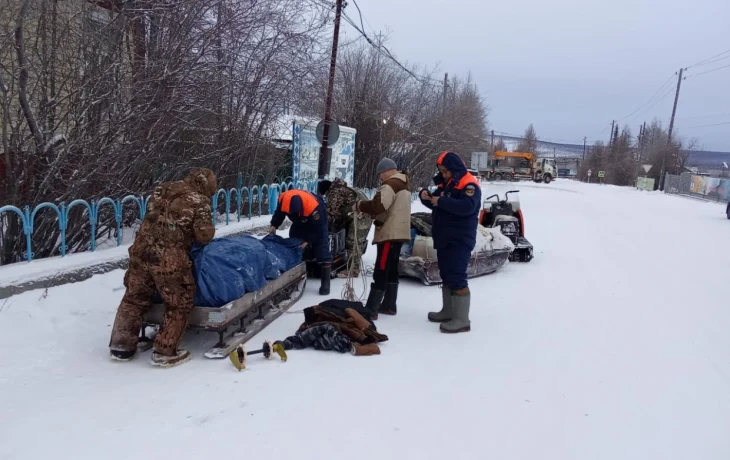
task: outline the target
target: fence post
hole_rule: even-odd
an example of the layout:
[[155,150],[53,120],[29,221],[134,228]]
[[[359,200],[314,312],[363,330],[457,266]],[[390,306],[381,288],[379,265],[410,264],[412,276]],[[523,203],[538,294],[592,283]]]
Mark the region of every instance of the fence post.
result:
[[33,257],[31,236],[32,232],[32,226],[30,213],[30,209],[28,205],[24,206],[25,222],[23,227],[26,238],[26,258],[28,262],[32,261],[32,257]]
[[66,207],[65,202],[62,202],[60,208],[61,213],[59,225],[61,234],[61,245],[60,249],[62,257],[65,257],[67,248],[66,241],[67,219],[67,211]]
[[115,205],[115,218],[116,222],[117,242],[117,246],[120,246],[122,242],[122,231],[121,227],[122,219],[122,204],[120,200],[116,200]]
[[91,252],[94,252],[96,248],[96,232],[98,215],[99,203],[92,199],[91,206],[93,216],[91,222]]

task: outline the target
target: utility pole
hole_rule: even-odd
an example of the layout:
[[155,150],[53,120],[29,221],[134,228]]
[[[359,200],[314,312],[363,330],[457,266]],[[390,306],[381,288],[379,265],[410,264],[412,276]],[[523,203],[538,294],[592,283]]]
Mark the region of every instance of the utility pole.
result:
[[646,122],[645,122],[640,126],[639,137],[639,156],[638,161],[639,165],[641,165],[643,161],[643,153],[645,140],[646,128]]
[[444,81],[443,86],[443,99],[442,103],[443,107],[443,113],[445,116],[446,110],[447,93],[448,81],[448,73],[445,73]]
[[494,134],[495,136],[494,131],[495,130],[491,130],[491,145],[492,155],[494,155],[495,151]]
[[676,112],[683,74],[684,68],[680,68],[678,75],[677,85],[673,107],[668,134],[668,138],[667,147],[663,154],[662,159],[662,164],[660,176],[660,183],[659,190],[664,190],[665,174],[665,168],[667,151],[672,148],[672,135],[674,123]]
[[331,150],[328,145],[331,120],[332,102],[338,44],[340,23],[343,0],[336,0],[336,10],[334,26],[334,31],[328,89],[326,99],[326,108],[323,131],[322,142],[318,166],[318,175],[319,179],[324,179],[329,172],[331,157]]
[[613,144],[614,134],[614,130],[615,120],[612,120],[611,130],[610,134],[609,147]]
[[583,149],[583,153],[582,160],[585,160],[586,148],[587,141],[587,137],[584,137]]

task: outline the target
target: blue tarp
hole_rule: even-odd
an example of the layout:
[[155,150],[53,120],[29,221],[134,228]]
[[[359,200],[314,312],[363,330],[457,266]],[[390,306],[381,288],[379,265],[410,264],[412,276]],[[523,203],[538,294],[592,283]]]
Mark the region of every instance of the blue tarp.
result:
[[269,235],[260,240],[251,236],[245,235],[240,237],[215,239],[204,247],[194,246],[191,250],[197,287],[194,305],[210,307],[219,307],[239,298],[245,294],[263,288],[268,281],[278,278],[280,274],[298,265],[302,259],[301,240],[290,238],[286,239],[276,235]]

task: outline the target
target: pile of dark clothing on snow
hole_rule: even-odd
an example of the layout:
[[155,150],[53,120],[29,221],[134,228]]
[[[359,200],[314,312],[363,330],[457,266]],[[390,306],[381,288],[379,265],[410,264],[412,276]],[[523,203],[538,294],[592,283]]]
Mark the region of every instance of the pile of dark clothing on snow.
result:
[[381,354],[378,344],[388,340],[387,336],[378,332],[367,311],[360,302],[352,302],[336,299],[332,299],[315,306],[304,309],[305,321],[299,328],[296,334],[282,341],[286,350],[301,349],[312,347],[317,350],[342,352],[360,356]]

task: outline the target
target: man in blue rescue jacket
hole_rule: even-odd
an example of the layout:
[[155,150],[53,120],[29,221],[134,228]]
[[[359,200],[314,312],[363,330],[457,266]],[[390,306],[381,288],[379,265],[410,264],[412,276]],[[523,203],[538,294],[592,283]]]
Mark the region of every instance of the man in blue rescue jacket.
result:
[[431,194],[426,188],[419,193],[423,204],[432,210],[432,234],[434,247],[437,251],[438,265],[443,284],[442,294],[443,304],[441,311],[428,313],[429,321],[441,323],[440,330],[446,333],[466,332],[470,330],[469,310],[470,306],[470,292],[467,280],[467,268],[475,245],[479,211],[481,207],[481,190],[478,180],[468,172],[465,164],[458,154],[446,151],[441,153],[436,162],[439,172],[433,179],[438,188]]
[[329,246],[329,239],[327,215],[327,210],[324,202],[315,195],[309,192],[301,190],[288,190],[279,196],[276,210],[271,220],[269,233],[275,233],[287,217],[293,222],[288,236],[301,239],[311,246],[314,256],[321,267],[321,284],[319,292],[322,295],[329,295],[332,257]]

